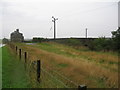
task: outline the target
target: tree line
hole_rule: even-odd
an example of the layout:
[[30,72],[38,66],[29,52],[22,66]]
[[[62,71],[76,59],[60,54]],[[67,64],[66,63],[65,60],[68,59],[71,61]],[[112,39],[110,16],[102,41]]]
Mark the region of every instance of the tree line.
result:
[[102,37],[96,39],[90,42],[88,46],[91,50],[102,51],[111,51],[109,50],[113,51],[117,51],[120,52],[120,27],[115,31],[110,32],[112,33],[112,38],[108,38]]
[[[111,38],[101,37],[91,40],[88,40],[89,38],[86,39],[86,41],[82,41],[78,39],[72,38],[64,39],[56,40],[52,40],[52,41],[56,42],[71,46],[75,47],[78,46],[78,47],[82,45],[86,46],[87,47],[91,50],[98,51],[105,51],[103,52],[108,51],[115,51],[120,52],[120,27],[115,31],[113,31],[111,32],[112,36]],[[46,41],[51,41],[51,40],[50,40],[46,38],[47,39],[44,38],[34,37],[32,40],[33,43],[36,42],[38,43]]]

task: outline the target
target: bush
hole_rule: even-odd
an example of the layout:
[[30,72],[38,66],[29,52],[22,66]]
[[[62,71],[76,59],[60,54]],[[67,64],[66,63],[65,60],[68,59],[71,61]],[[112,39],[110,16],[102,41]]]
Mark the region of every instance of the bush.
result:
[[120,27],[115,31],[110,32],[112,33],[112,38],[111,39],[107,39],[104,37],[96,39],[90,42],[89,47],[91,50],[95,50],[99,51],[103,50],[106,51],[107,49],[107,51],[111,50],[114,51],[118,51],[120,54]]
[[32,41],[33,42],[40,42],[44,41],[44,38],[38,38],[34,37]]
[[109,51],[111,49],[112,43],[111,45],[112,41],[111,39],[106,39],[105,37],[101,37],[101,38],[96,39],[92,41],[91,42],[88,47],[92,50],[101,51]]
[[82,45],[81,44],[80,40],[74,39],[75,38],[70,38],[68,39],[67,39],[65,43],[69,45],[76,46]]

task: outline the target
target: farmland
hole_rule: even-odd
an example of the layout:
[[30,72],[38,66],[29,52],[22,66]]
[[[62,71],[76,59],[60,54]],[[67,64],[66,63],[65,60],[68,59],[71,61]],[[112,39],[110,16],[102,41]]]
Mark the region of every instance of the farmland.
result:
[[[87,48],[83,46],[81,46],[77,49],[73,48],[73,47],[53,42],[45,42],[41,43],[37,43],[30,45],[23,43],[15,43],[18,47],[22,49],[22,52],[27,51],[28,53],[28,57],[27,62],[32,62],[37,60],[40,59],[42,64],[42,68],[44,68],[48,73],[45,74],[41,73],[41,81],[40,85],[33,84],[33,87],[40,87],[44,88],[55,87],[59,88],[70,87],[77,87],[75,86],[84,84],[87,85],[88,88],[114,88],[118,87],[118,58],[117,53],[109,52],[103,52],[91,51]],[[33,81],[32,77],[31,80],[32,81]]]

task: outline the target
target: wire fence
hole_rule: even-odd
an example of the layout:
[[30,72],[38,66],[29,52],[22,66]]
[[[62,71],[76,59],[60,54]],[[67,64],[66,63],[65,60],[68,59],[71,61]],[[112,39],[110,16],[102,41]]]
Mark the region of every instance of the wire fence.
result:
[[86,86],[85,85],[79,86],[79,84],[78,84],[65,76],[54,70],[49,70],[44,67],[41,65],[41,61],[40,59],[32,61],[28,56],[28,52],[25,51],[20,48],[17,48],[19,47],[14,45],[16,44],[10,43],[9,44],[9,45],[13,50],[22,62],[23,60],[24,62],[24,66],[26,70],[26,71],[28,74],[30,82],[32,85],[32,87],[37,88],[84,88],[81,90],[86,90]]
[[79,85],[65,76],[61,74],[54,70],[51,71],[62,79],[64,80],[64,82],[68,83],[73,86],[76,87]]

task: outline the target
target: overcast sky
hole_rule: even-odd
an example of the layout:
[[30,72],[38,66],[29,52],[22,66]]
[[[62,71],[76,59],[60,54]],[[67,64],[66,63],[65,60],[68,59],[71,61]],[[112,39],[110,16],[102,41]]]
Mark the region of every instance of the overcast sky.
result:
[[0,2],[0,11],[0,25],[2,32],[2,37],[0,34],[0,38],[3,37],[10,38],[10,33],[11,33],[16,30],[15,29],[19,28],[21,33],[23,33],[23,34],[25,38],[40,37],[49,38],[53,38],[53,27],[52,16],[53,16],[59,19],[56,21],[57,27],[57,38],[74,37],[85,37],[85,28],[88,28],[88,37],[99,37],[103,36],[110,37],[111,35],[111,31],[116,30],[118,26],[118,1],[120,0],[4,0]]

